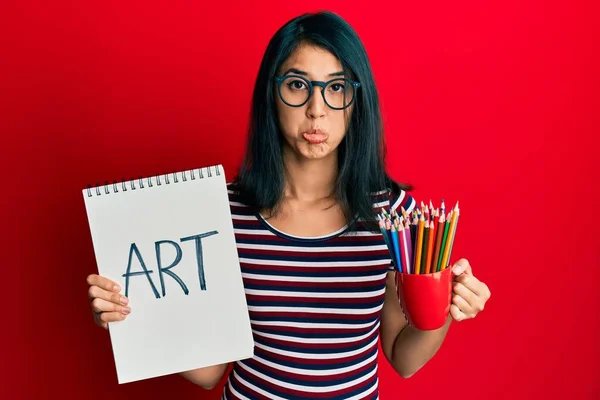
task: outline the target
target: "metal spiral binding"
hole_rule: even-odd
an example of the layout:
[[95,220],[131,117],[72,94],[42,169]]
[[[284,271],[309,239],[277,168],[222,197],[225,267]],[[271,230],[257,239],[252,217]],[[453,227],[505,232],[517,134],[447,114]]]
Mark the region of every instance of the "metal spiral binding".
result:
[[[125,192],[129,190],[137,190],[155,187],[165,184],[176,184],[182,181],[187,182],[189,173],[190,180],[205,179],[204,170],[206,173],[206,177],[212,177],[213,173],[212,169],[214,169],[216,176],[221,176],[220,165],[212,166],[172,173],[163,174],[150,177],[126,180],[122,179],[120,183],[121,188],[120,191]],[[87,185],[87,197],[94,197],[93,189],[95,191],[95,196],[107,195],[119,193],[118,182],[114,180],[112,184],[105,180],[104,185],[96,184],[97,186]],[[172,182],[168,177],[172,177]],[[156,183],[152,183],[154,178]]]

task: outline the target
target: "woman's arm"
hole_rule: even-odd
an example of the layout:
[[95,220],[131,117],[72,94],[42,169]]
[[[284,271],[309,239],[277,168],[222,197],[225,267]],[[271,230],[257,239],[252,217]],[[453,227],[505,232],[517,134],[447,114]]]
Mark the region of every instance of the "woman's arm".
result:
[[436,330],[428,331],[420,331],[408,325],[398,301],[395,285],[395,279],[394,272],[387,272],[385,299],[381,315],[381,322],[380,331],[383,351],[386,357],[395,370],[404,378],[410,377],[426,364],[438,351],[445,337],[450,325],[452,318],[449,314],[447,321],[444,326]]
[[207,390],[214,388],[220,381],[223,376],[229,365],[230,364],[223,364],[191,370],[180,373],[180,375],[195,384],[198,385]]

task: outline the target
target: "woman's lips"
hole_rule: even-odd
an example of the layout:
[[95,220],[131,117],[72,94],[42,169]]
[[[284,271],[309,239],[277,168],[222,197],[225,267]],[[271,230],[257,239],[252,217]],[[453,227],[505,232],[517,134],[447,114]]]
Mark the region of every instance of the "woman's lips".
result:
[[303,133],[303,137],[310,143],[313,144],[317,144],[325,142],[328,138],[328,134],[320,130],[316,129],[312,129]]

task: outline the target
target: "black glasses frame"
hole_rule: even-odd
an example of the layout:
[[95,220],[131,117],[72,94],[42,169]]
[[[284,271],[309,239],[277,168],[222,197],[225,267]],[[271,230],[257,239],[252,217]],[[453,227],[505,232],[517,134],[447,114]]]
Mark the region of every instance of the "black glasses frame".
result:
[[[323,81],[311,81],[302,76],[296,75],[275,76],[275,81],[277,84],[278,93],[281,100],[287,105],[291,107],[303,107],[309,100],[313,93],[313,89],[315,86],[321,88],[321,94],[326,105],[330,108],[336,110],[343,110],[353,104],[356,98],[356,93],[361,84],[358,82],[345,78],[335,78],[325,82]],[[335,81],[340,81],[342,80],[350,84],[354,87],[353,96],[352,100],[348,104],[343,107],[334,107],[329,104],[326,99],[324,93],[325,88],[331,83]],[[297,78],[306,82],[309,89],[309,94],[304,102],[298,105],[291,104],[286,102],[281,92],[281,85],[287,78]]]

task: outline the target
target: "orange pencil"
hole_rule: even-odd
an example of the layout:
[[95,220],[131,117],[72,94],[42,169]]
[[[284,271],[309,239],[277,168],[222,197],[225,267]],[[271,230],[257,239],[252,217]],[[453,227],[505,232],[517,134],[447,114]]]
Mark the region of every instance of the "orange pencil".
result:
[[414,263],[413,262],[415,274],[420,274],[420,267],[422,254],[422,250],[424,230],[424,225],[425,225],[423,213],[420,213],[420,216],[418,224],[417,234],[415,258]]
[[449,228],[448,233],[448,238],[447,238],[442,259],[442,263],[441,267],[442,271],[446,266],[448,262],[448,259],[450,247],[450,243],[453,239],[454,233],[454,228],[456,224],[457,211],[457,207],[458,203],[455,207],[451,212],[452,214]]
[[435,225],[433,221],[430,222],[430,227],[428,239],[427,253],[426,258],[425,269],[425,273],[428,274],[435,271],[431,271],[431,265],[433,254],[433,247],[435,235]]

